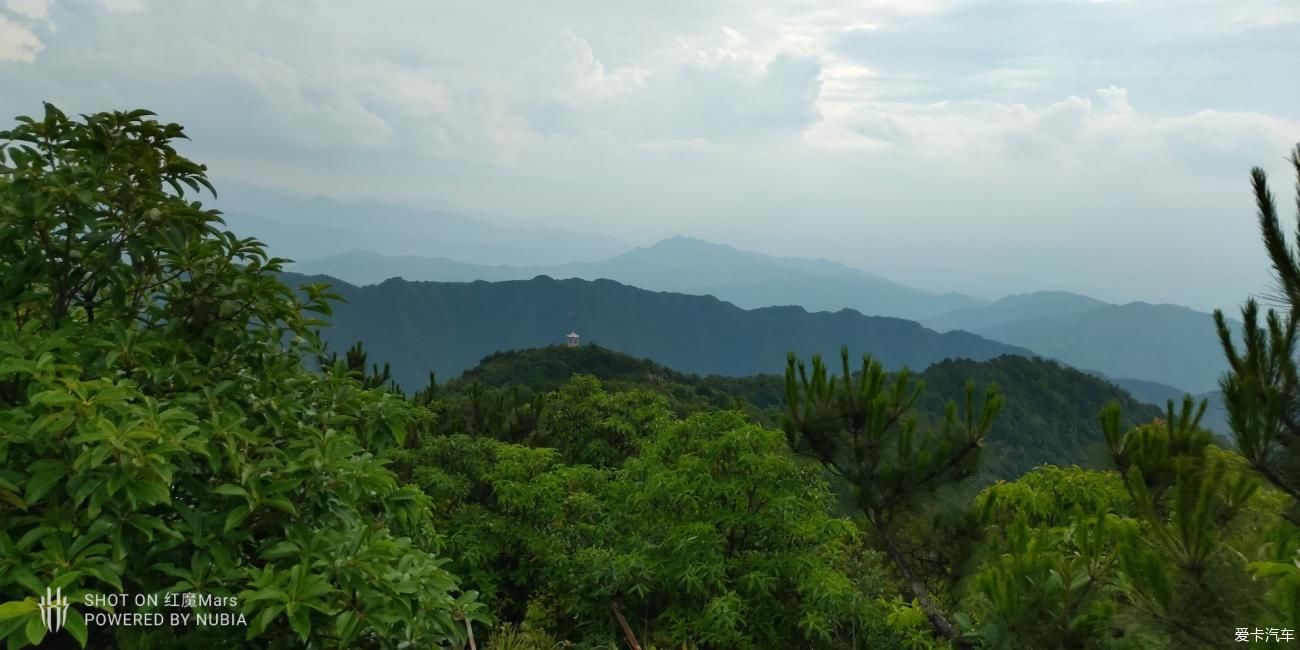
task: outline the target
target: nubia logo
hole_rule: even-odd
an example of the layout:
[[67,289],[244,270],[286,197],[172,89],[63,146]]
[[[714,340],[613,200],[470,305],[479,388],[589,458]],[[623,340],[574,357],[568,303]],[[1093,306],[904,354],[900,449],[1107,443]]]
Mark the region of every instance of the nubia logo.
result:
[[61,588],[52,591],[47,587],[45,597],[40,600],[38,604],[43,624],[47,632],[53,633],[62,629],[66,622],[69,600],[61,594]]

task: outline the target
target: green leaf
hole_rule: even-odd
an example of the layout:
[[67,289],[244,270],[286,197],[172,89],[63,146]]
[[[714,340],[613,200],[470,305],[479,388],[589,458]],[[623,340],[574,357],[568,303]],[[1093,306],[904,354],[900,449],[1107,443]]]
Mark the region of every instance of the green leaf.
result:
[[71,571],[61,574],[49,582],[48,587],[50,589],[61,589],[69,586],[82,575],[80,571]]
[[338,636],[341,643],[346,644],[354,638],[358,620],[354,612],[350,611],[345,611],[336,618],[334,627],[336,636]]
[[249,509],[247,505],[240,505],[229,513],[225,521],[224,532],[228,533],[236,528],[246,519],[249,514]]
[[231,484],[223,484],[213,488],[212,493],[225,496],[236,496],[246,498],[250,495],[248,493],[243,487]]
[[32,616],[28,621],[25,627],[25,632],[28,642],[32,645],[39,645],[44,639],[47,633],[43,622],[40,616]]
[[1086,585],[1092,578],[1085,572],[1078,575],[1072,580],[1069,586],[1069,591],[1074,591]]
[[264,600],[271,600],[280,602],[284,602],[288,600],[288,595],[282,590],[275,588],[265,588],[252,593],[244,598],[245,602],[256,602]]
[[12,601],[0,604],[0,621],[25,615],[35,612],[39,610],[37,603],[29,599],[22,601]]
[[300,551],[300,547],[295,543],[288,541],[281,541],[261,553],[260,557],[264,559],[277,559],[292,556],[296,554]]
[[266,629],[278,616],[282,609],[280,605],[264,607],[260,612],[250,623],[246,639],[252,639],[262,634]]
[[31,530],[17,541],[16,546],[19,550],[24,550],[30,547],[37,541],[49,534],[54,532],[54,529],[48,526],[41,526]]
[[52,389],[34,395],[28,402],[33,406],[67,406],[75,404],[78,401],[76,397],[63,390],[57,389]]
[[265,499],[262,503],[293,515],[297,515],[297,510],[287,498],[283,497],[272,497],[274,498]]
[[84,617],[81,613],[70,609],[66,624],[66,628],[83,649],[86,647],[88,640],[88,632]]
[[66,468],[61,467],[56,469],[49,469],[31,476],[27,481],[25,501],[29,504],[35,504],[55,487],[59,481],[67,472]]
[[310,610],[303,608],[299,608],[291,612],[289,616],[291,626],[303,642],[306,642],[310,634],[311,629],[309,612]]
[[170,498],[169,486],[160,483],[153,480],[130,479],[126,484],[126,490],[130,498],[135,502],[141,505],[151,505],[168,502]]

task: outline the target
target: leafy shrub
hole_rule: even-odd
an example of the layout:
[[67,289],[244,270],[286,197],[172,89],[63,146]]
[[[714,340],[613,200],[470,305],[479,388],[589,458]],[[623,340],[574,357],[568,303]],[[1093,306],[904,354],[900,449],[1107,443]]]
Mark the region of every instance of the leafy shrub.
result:
[[180,156],[171,143],[185,136],[179,125],[156,123],[148,112],[102,113],[73,120],[48,104],[42,120],[20,118],[18,127],[0,134],[0,604],[0,635],[13,648],[44,640],[35,597],[56,586],[78,604],[85,594],[187,592],[236,597],[247,627],[117,628],[113,633],[87,629],[81,612],[71,609],[66,629],[83,645],[198,644],[339,647],[458,643],[481,609],[434,553],[429,501],[420,491],[400,485],[383,458],[411,429],[426,426],[430,413],[388,393],[366,389],[338,366],[321,375],[305,372],[300,359],[319,351],[312,312],[328,313],[328,294],[318,285],[293,292],[275,277],[283,261],[266,255],[260,243],[222,231],[219,215],[186,198],[185,190],[210,189],[203,167]]

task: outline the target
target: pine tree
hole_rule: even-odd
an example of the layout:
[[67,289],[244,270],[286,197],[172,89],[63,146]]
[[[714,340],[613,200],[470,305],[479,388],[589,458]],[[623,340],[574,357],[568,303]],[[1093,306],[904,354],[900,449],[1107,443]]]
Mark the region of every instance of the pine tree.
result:
[[[1283,233],[1273,195],[1269,189],[1265,172],[1256,166],[1251,173],[1262,239],[1271,261],[1277,292],[1272,298],[1278,308],[1269,308],[1260,323],[1260,305],[1252,298],[1242,309],[1242,345],[1239,349],[1221,311],[1214,314],[1219,336],[1230,366],[1230,372],[1220,381],[1233,437],[1240,452],[1263,479],[1296,500],[1300,500],[1300,382],[1297,376],[1296,355],[1297,331],[1300,320],[1300,262]],[[1297,245],[1300,245],[1300,144],[1289,157],[1297,176]],[[1287,517],[1294,522],[1300,521],[1293,510]]]
[[[1275,201],[1263,169],[1253,168],[1251,178],[1261,236],[1272,266],[1275,291],[1268,301],[1274,304],[1261,315],[1260,303],[1251,298],[1243,307],[1241,340],[1239,348],[1221,311],[1214,312],[1217,329],[1230,369],[1220,383],[1234,441],[1241,455],[1258,476],[1287,497],[1280,509],[1278,520],[1267,534],[1269,541],[1249,566],[1256,577],[1268,581],[1267,599],[1277,617],[1293,626],[1300,625],[1300,529],[1300,449],[1300,383],[1296,361],[1297,332],[1300,327],[1300,260],[1284,234]],[[1300,144],[1292,150],[1289,161],[1296,175],[1296,246],[1300,248]]]
[[1224,631],[1233,627],[1234,622],[1260,613],[1251,609],[1250,580],[1241,554],[1232,549],[1226,537],[1232,523],[1244,509],[1259,485],[1251,475],[1232,469],[1231,456],[1211,445],[1211,434],[1198,427],[1208,402],[1195,403],[1190,395],[1185,398],[1180,412],[1168,401],[1166,418],[1122,432],[1120,406],[1114,402],[1102,410],[1101,419],[1107,444],[1142,527],[1141,536],[1123,540],[1120,560],[1132,613],[1180,644],[1200,646],[1223,645]]
[[359,340],[348,349],[345,356],[341,360],[337,353],[331,353],[328,357],[320,356],[318,360],[322,368],[332,368],[341,363],[340,368],[342,372],[359,380],[365,388],[370,389],[385,387],[392,392],[401,393],[400,386],[392,381],[390,364],[386,361],[382,367],[377,364],[372,364],[371,369],[367,371],[368,354]]
[[816,457],[831,473],[850,485],[854,502],[871,524],[871,540],[890,558],[910,597],[920,605],[938,636],[962,645],[962,635],[946,613],[934,602],[920,572],[914,567],[898,540],[899,515],[921,494],[969,474],[978,459],[978,452],[1003,402],[996,387],[988,386],[980,411],[976,412],[974,383],[967,383],[964,407],[959,415],[956,403],[949,403],[941,431],[920,433],[913,409],[925,386],[922,381],[914,381],[906,369],[888,378],[881,365],[865,354],[859,372],[851,372],[848,348],[841,348],[842,376],[832,376],[819,356],[813,356],[811,373],[791,352],[786,369],[787,411],[783,425],[794,450]]

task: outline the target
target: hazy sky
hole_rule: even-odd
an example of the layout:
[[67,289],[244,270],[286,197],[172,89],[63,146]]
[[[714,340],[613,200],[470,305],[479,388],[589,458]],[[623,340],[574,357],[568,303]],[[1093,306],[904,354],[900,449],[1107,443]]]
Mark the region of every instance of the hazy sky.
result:
[[910,284],[991,294],[1039,288],[1072,289],[1106,299],[1180,302],[1201,308],[1235,305],[1267,277],[1246,179],[1251,165],[1266,165],[1288,217],[1294,190],[1282,158],[1300,137],[1300,3],[1295,0],[794,0],[783,2],[672,0],[496,1],[0,0],[0,115],[36,113],[43,98],[74,112],[145,106],[189,127],[192,155],[211,166],[214,179],[311,194],[402,200],[516,221],[608,233],[638,244],[683,233],[766,253],[822,256],[883,273]]

